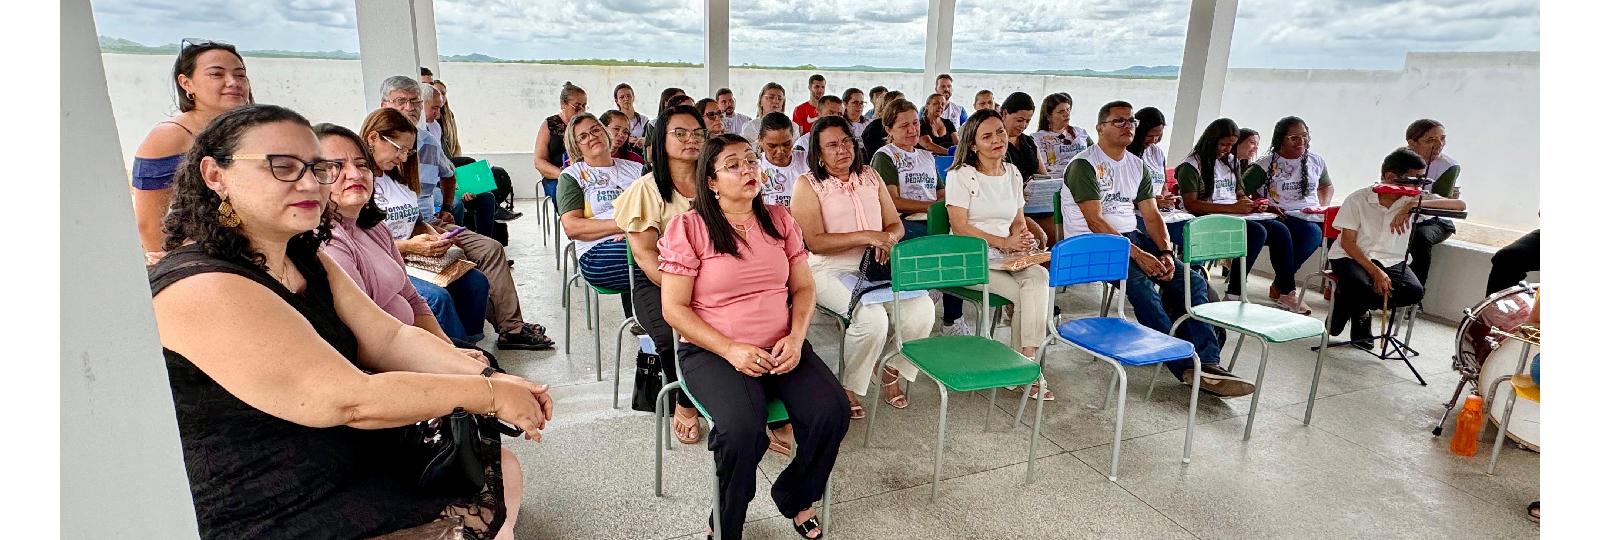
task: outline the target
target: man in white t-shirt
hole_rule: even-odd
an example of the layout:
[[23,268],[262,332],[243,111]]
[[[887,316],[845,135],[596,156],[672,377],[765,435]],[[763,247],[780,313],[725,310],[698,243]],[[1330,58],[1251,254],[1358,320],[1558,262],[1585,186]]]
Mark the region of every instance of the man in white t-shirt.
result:
[[[1131,104],[1124,101],[1112,101],[1099,109],[1097,143],[1080,153],[1069,163],[1065,175],[1066,192],[1062,206],[1065,237],[1091,233],[1117,234],[1129,238],[1132,244],[1126,295],[1140,324],[1166,334],[1172,327],[1172,317],[1164,307],[1163,297],[1181,300],[1185,287],[1180,279],[1189,278],[1193,305],[1209,303],[1207,282],[1202,275],[1175,261],[1165,227],[1148,227],[1148,234],[1138,228],[1140,217],[1150,223],[1163,223],[1154,195],[1156,182],[1163,182],[1165,178],[1153,178],[1142,159],[1127,150],[1137,125]],[[1201,387],[1209,393],[1225,397],[1249,396],[1255,389],[1253,384],[1230,373],[1220,365],[1220,346],[1212,325],[1190,319],[1180,327],[1177,336],[1192,343],[1202,363]],[[1186,384],[1191,384],[1193,374],[1192,359],[1166,362],[1167,367]]]
[[[1424,190],[1417,197],[1380,193],[1369,186],[1351,193],[1340,207],[1332,225],[1342,232],[1329,253],[1329,265],[1338,280],[1330,333],[1341,333],[1346,322],[1351,322],[1351,341],[1370,349],[1372,336],[1369,310],[1383,308],[1386,296],[1389,309],[1418,304],[1424,295],[1422,283],[1406,262],[1413,209],[1420,207],[1447,210],[1466,210],[1466,205],[1462,200],[1445,198]],[[1386,185],[1406,185],[1417,187],[1424,183],[1427,162],[1415,152],[1402,148],[1385,157],[1382,167],[1382,183]]]
[[938,75],[936,82],[936,92],[944,97],[947,105],[941,115],[942,118],[949,120],[959,129],[964,123],[968,116],[966,109],[952,100],[953,80],[948,73]]
[[724,133],[741,133],[744,128],[753,118],[737,113],[735,100],[732,90],[728,88],[720,88],[715,96],[716,101],[723,114]]

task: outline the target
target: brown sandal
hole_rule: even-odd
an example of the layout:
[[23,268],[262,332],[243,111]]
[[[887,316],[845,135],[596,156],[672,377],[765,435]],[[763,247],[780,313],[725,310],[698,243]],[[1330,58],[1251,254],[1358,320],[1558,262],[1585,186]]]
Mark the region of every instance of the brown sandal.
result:
[[674,411],[672,421],[672,426],[674,435],[681,444],[688,445],[698,444],[701,440],[699,429],[700,426],[698,414],[690,420]]
[[898,395],[889,398],[886,391],[884,393],[885,397],[884,399],[885,403],[897,409],[906,409],[909,405],[908,400],[908,396],[904,389],[899,389],[898,385],[900,378],[898,371],[889,371],[890,368],[885,368],[883,374],[893,376],[892,380],[882,383],[883,389],[893,385],[902,392]]

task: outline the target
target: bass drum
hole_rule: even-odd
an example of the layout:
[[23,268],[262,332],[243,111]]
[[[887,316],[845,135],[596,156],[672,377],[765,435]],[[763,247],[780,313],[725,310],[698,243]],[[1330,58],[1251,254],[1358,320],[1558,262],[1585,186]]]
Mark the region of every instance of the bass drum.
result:
[[[1490,420],[1497,425],[1503,422],[1505,401],[1513,392],[1509,383],[1502,384],[1497,390],[1491,387],[1497,378],[1514,374],[1521,361],[1524,342],[1507,336],[1531,319],[1538,283],[1526,286],[1519,285],[1497,292],[1467,311],[1457,330],[1458,350],[1453,367],[1462,373],[1463,378],[1472,382],[1481,396],[1494,392],[1493,402],[1486,402]],[[1508,435],[1518,443],[1537,451],[1539,443],[1539,403],[1519,399],[1507,429]],[[1530,358],[1539,353],[1539,345],[1531,345]]]

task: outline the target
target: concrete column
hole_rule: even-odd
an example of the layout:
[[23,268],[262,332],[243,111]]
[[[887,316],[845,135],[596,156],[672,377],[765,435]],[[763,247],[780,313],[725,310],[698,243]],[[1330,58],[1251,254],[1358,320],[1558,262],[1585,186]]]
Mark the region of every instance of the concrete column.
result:
[[154,320],[142,252],[136,236],[128,184],[89,0],[67,0],[61,4],[61,144],[74,149],[61,156],[61,193],[73,202],[61,205],[60,238],[95,239],[93,245],[61,250],[61,455],[61,534],[63,538],[198,538],[197,525],[182,455],[173,403]]
[[[1168,119],[1169,155],[1178,157],[1187,153],[1206,124],[1219,117],[1228,65],[1238,0],[1192,0],[1184,53],[1179,78],[1176,108]],[[1139,108],[1145,104],[1134,104]]]
[[[711,96],[720,88],[729,87],[729,0],[705,0],[704,9],[704,61],[705,79],[707,86],[705,92],[699,95]],[[691,90],[690,95],[698,95]]]
[[433,0],[414,0],[412,9],[414,16],[417,53],[419,60],[419,66],[429,67],[439,78],[443,79],[441,63],[439,57]]
[[955,11],[955,0],[927,0],[929,5],[926,34],[925,65],[923,79],[924,86],[920,92],[908,93],[908,97],[917,95],[926,96],[934,91],[938,74],[949,72],[950,68],[953,37],[953,22]]
[[382,97],[379,93],[379,87],[385,78],[395,75],[407,75],[414,78],[419,76],[420,59],[417,39],[418,27],[412,0],[356,0],[358,32],[363,79],[363,93],[366,97],[365,103],[369,110],[378,107]]

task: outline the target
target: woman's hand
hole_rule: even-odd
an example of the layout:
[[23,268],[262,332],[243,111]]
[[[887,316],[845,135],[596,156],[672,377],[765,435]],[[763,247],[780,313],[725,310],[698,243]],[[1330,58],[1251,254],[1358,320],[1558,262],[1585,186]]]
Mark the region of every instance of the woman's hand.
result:
[[776,375],[784,374],[793,370],[799,363],[805,337],[803,332],[799,333],[792,333],[779,340],[773,347],[772,354],[774,365],[769,373]]
[[448,248],[452,244],[452,240],[442,238],[432,234],[421,234],[408,239],[396,242],[397,247],[401,252],[426,256],[435,257],[443,255]]
[[467,356],[485,365],[485,366],[489,365],[489,359],[482,353],[484,352],[475,349],[465,348],[457,348],[458,351]]
[[1240,199],[1229,206],[1229,213],[1238,214],[1249,214],[1255,212],[1258,206],[1255,202],[1249,199]]
[[543,441],[540,431],[545,425],[553,409],[551,401],[547,394],[548,386],[534,383],[517,377],[497,374],[493,378],[494,383],[493,408],[496,417],[520,428],[524,431],[524,438],[536,441]]
[[893,235],[887,232],[879,231],[866,231],[869,236],[869,246],[875,248],[879,263],[886,263],[893,248],[896,243]]
[[772,355],[761,349],[749,344],[734,342],[720,355],[727,361],[739,372],[751,377],[759,377],[769,372],[776,364]]
[[1021,233],[1003,238],[994,247],[1002,252],[1011,253],[1022,251],[1027,249],[1029,240],[1032,235],[1024,229]]

